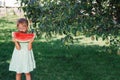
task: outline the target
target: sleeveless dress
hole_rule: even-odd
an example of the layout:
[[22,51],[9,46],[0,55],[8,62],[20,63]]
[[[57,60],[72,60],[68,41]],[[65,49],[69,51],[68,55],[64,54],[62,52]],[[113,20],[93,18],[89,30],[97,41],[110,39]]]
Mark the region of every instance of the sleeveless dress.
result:
[[17,48],[15,47],[12,55],[12,59],[11,59],[9,67],[9,71],[14,71],[18,73],[28,73],[32,71],[34,71],[32,70],[36,68],[35,60],[34,59],[33,50],[31,49],[32,50],[28,50],[28,42],[19,42],[21,49],[19,50],[15,49]]

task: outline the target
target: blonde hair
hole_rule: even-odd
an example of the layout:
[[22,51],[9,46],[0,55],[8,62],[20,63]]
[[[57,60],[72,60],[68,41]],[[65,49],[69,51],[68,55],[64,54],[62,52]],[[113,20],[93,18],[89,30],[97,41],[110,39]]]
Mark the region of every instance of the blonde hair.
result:
[[23,24],[24,26],[28,27],[28,20],[24,18],[20,18],[19,20],[18,18],[17,25],[18,28],[19,24]]

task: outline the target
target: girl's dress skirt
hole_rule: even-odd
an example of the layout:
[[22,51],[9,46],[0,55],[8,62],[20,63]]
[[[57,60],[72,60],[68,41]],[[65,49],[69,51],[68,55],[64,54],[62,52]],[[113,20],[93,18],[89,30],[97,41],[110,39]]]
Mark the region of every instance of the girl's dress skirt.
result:
[[34,71],[32,70],[36,68],[36,66],[34,58],[33,51],[32,50],[28,50],[28,42],[20,42],[20,45],[21,49],[19,50],[18,51],[15,47],[12,55],[12,58],[10,62],[9,69],[9,71],[14,71],[18,73],[28,73],[32,71]]

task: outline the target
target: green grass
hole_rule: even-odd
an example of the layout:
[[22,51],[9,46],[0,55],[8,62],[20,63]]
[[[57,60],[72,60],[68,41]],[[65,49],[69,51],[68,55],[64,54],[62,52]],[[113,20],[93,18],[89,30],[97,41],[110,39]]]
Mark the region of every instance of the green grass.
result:
[[[32,73],[31,71],[32,76],[32,80],[120,80],[120,56],[119,56],[114,53],[110,54],[106,52],[104,47],[103,46],[104,43],[99,41],[99,44],[95,41],[90,41],[89,38],[82,38],[83,40],[80,39],[79,43],[75,43],[75,45],[70,45],[69,47],[63,46],[59,39],[55,39],[48,42],[47,42],[43,40],[35,40],[35,42],[33,44],[33,49],[37,67],[36,68]],[[11,60],[12,53],[14,46],[14,44],[10,41],[11,37],[11,33],[14,29],[15,31],[15,25],[16,17],[12,16],[14,17],[0,18],[0,80],[15,80],[15,72],[11,72],[8,70],[9,66],[10,58]],[[25,76],[23,74],[22,79],[23,80],[25,80]],[[100,44],[101,42],[101,45],[98,45]]]
[[17,16],[8,16],[6,17],[1,17],[0,20],[0,29],[3,29],[1,30],[6,29],[10,29],[8,30],[12,29],[15,29],[16,25],[15,24],[18,18]]
[[[32,79],[35,80],[120,80],[119,73],[120,75],[120,56],[113,54],[109,54],[105,52],[104,51],[102,47],[95,45],[84,46],[80,45],[72,45],[68,48],[64,46],[62,46],[59,40],[55,40],[57,41],[45,42],[39,42],[35,41],[33,45],[34,54],[36,62],[37,68],[31,73],[32,75]],[[0,80],[15,80],[15,73],[13,72],[8,72],[9,62],[11,58],[12,52],[14,46],[12,42],[5,42],[7,43],[1,42],[0,45],[0,67]],[[23,74],[23,80],[24,80],[25,76]]]
[[18,17],[14,16],[8,16],[6,17],[1,17],[0,20],[0,40],[2,40],[6,41],[10,39],[11,37],[11,32],[14,31],[15,31],[16,27],[16,22]]

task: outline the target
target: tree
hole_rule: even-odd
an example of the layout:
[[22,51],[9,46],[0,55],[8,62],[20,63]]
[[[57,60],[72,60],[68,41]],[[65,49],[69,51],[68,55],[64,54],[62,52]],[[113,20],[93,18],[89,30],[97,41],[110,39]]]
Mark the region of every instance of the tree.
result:
[[104,39],[102,40],[109,39],[112,46],[115,45],[117,48],[120,47],[120,14],[120,1],[118,0],[28,0],[22,0],[21,3],[24,6],[22,7],[25,13],[25,16],[31,21],[32,21],[34,28],[38,36],[45,32],[47,37],[50,38],[53,33],[56,34],[65,34],[67,38],[65,39],[72,39],[72,37],[71,35],[77,36],[78,34],[82,32],[84,34],[88,36],[95,35],[97,40],[98,37],[102,37]]

